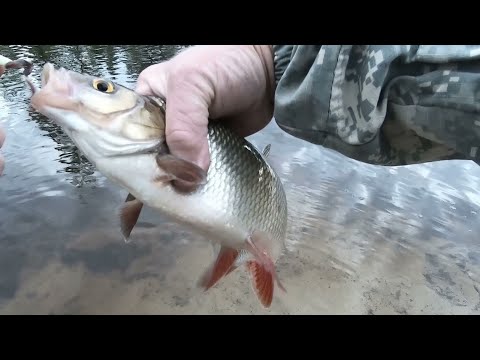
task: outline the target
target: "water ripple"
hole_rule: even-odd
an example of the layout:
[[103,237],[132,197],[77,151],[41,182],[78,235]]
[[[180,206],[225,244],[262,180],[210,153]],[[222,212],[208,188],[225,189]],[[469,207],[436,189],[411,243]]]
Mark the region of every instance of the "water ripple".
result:
[[[286,254],[280,261],[279,271],[290,293],[275,300],[272,313],[479,313],[480,245],[478,241],[480,205],[480,167],[470,162],[454,161],[391,168],[367,165],[344,157],[333,151],[298,140],[284,133],[272,122],[265,130],[249,138],[259,149],[272,143],[269,159],[284,181],[289,205],[289,225]],[[211,292],[194,297],[186,290],[189,283],[192,289],[198,275],[212,260],[210,252],[196,241],[197,237],[171,224],[160,215],[147,209],[142,214],[134,245],[125,245],[119,234],[118,209],[126,194],[98,173],[60,128],[32,110],[29,104],[30,90],[22,81],[21,70],[5,73],[0,82],[0,124],[8,134],[2,152],[7,160],[4,177],[0,177],[0,313],[37,312],[45,313],[114,311],[103,306],[106,302],[120,312],[161,313],[256,313],[260,312],[243,274],[237,272]],[[145,67],[169,58],[185,47],[165,45],[152,46],[12,45],[0,47],[0,54],[13,58],[24,57],[34,60],[33,81],[39,84],[41,67],[48,61],[70,69],[108,77],[126,86],[134,87],[138,75]]]

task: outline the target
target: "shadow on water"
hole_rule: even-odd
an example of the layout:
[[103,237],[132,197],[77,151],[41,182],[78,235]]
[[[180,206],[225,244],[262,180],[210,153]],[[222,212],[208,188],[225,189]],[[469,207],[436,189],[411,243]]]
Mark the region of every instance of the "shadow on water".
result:
[[[347,159],[336,153],[293,138],[279,130],[273,122],[263,131],[249,139],[260,148],[271,142],[270,161],[283,179],[289,202],[289,233],[285,255],[279,261],[279,272],[288,294],[277,293],[272,308],[266,311],[259,307],[245,272],[239,269],[206,294],[199,293],[195,286],[198,276],[212,262],[212,251],[207,243],[148,209],[143,214],[129,244],[124,243],[119,234],[117,212],[126,192],[111,184],[82,156],[61,129],[31,109],[29,104],[30,90],[22,81],[21,72],[4,74],[0,82],[0,125],[7,131],[7,140],[2,151],[7,161],[4,175],[0,182],[0,313],[261,313],[284,314],[326,313],[397,314],[442,313],[480,313],[480,248],[477,235],[480,231],[480,168],[471,162],[454,161],[393,168],[372,166]],[[78,71],[108,77],[123,85],[134,87],[138,75],[145,67],[171,57],[180,50],[181,46],[0,46],[0,54],[12,58],[27,57],[36,64],[31,78],[39,86],[41,68],[46,61]]]

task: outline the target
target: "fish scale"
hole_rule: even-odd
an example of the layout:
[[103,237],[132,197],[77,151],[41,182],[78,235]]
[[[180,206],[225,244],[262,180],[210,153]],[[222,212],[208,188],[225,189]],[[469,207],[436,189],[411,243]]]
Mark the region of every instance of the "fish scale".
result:
[[[214,122],[209,127],[208,135],[211,155],[211,162],[206,185],[199,190],[207,197],[216,200],[223,205],[223,210],[238,221],[248,226],[250,231],[260,229],[272,235],[277,242],[284,238],[286,230],[287,210],[287,202],[282,183],[275,172],[253,145],[244,139],[233,135],[229,129]],[[242,147],[248,151],[239,151]]]

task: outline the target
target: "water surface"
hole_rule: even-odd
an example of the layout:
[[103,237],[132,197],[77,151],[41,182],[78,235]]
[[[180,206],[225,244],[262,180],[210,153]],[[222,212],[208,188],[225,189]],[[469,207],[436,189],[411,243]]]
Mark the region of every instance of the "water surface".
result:
[[[480,310],[480,248],[478,238],[480,231],[480,167],[468,161],[440,162],[414,166],[389,168],[368,165],[348,159],[336,153],[294,138],[284,133],[273,123],[249,139],[260,148],[272,143],[269,159],[284,181],[289,203],[289,231],[286,252],[278,262],[279,274],[289,293],[276,293],[271,310],[263,310],[255,299],[247,274],[239,269],[207,293],[199,292],[195,285],[200,274],[213,260],[210,244],[146,208],[128,244],[120,237],[117,212],[127,193],[106,179],[82,156],[62,130],[34,111],[29,105],[30,89],[22,82],[21,71],[8,73],[0,79],[0,124],[7,132],[7,140],[2,151],[7,161],[4,175],[0,179],[0,314],[461,314],[478,314]],[[111,78],[121,84],[133,87],[140,71],[149,65],[172,57],[181,46],[17,46],[0,46],[0,53],[11,58],[27,57],[36,64],[32,78],[39,85],[41,67],[46,61],[75,70]]]

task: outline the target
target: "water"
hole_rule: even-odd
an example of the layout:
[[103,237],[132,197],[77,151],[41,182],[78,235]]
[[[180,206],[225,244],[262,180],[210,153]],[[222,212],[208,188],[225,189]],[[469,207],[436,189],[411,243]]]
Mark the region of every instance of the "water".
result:
[[[7,314],[292,314],[480,314],[480,248],[478,237],[480,230],[480,167],[470,162],[441,162],[416,166],[388,168],[365,165],[284,134],[274,123],[249,139],[260,148],[272,143],[269,159],[284,181],[289,203],[290,221],[286,253],[278,262],[279,274],[289,293],[276,292],[271,310],[263,310],[257,302],[245,271],[237,270],[208,293],[201,293],[195,286],[200,273],[213,261],[211,245],[146,208],[129,244],[124,243],[119,232],[117,210],[127,194],[96,171],[57,126],[33,111],[29,105],[30,92],[19,72],[7,73],[0,81],[0,124],[7,132],[7,140],[2,151],[7,161],[4,175],[0,180],[0,314]],[[27,57],[35,62],[33,77],[39,84],[39,70],[46,60],[76,70],[109,77],[122,84],[133,87],[140,71],[148,65],[171,57],[182,47],[176,46],[0,46],[0,53],[11,58]]]

